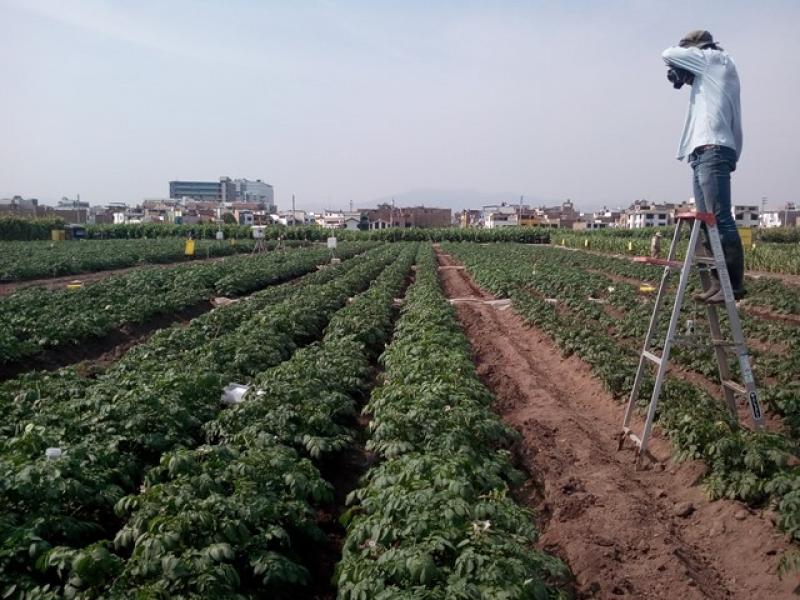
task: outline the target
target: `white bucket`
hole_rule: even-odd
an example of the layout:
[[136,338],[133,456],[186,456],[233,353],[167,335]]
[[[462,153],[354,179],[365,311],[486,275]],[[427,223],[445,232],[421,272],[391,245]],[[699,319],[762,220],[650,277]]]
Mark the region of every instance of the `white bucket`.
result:
[[249,390],[249,386],[236,383],[231,383],[223,389],[223,392],[221,398],[222,403],[231,406],[237,405],[243,402],[246,394]]

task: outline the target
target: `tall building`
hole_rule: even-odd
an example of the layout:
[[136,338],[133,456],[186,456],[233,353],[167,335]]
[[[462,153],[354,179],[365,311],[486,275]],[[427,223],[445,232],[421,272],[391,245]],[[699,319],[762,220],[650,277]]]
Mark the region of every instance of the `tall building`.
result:
[[234,182],[228,177],[220,177],[219,182],[189,181],[169,181],[169,187],[170,191],[169,196],[173,199],[189,198],[200,201],[231,202],[236,201],[236,188]]
[[169,198],[174,199],[189,198],[198,201],[205,201],[225,203],[242,202],[258,204],[274,213],[274,190],[272,186],[260,180],[234,179],[227,177],[220,177],[219,182],[209,181],[169,181]]
[[254,181],[246,179],[236,179],[233,180],[237,202],[255,203],[264,207],[264,209],[271,213],[276,211],[273,186],[258,179]]

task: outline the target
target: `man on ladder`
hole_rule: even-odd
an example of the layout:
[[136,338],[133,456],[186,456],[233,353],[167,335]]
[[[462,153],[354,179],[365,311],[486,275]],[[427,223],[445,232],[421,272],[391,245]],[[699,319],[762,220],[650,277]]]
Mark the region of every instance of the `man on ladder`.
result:
[[[687,159],[693,169],[693,187],[697,211],[714,213],[735,298],[740,299],[745,295],[744,282],[744,259],[742,243],[731,210],[730,173],[735,170],[737,161],[741,154],[743,138],[741,125],[740,82],[734,61],[717,45],[708,31],[698,30],[689,33],[681,39],[678,46],[669,48],[661,54],[669,67],[668,76],[674,87],[679,88],[685,83],[691,86],[690,103],[677,155],[678,160]],[[709,289],[694,296],[696,300],[717,304],[726,302],[715,271]],[[706,249],[710,253],[708,238],[704,236]]]
[[[665,267],[655,300],[653,310],[627,406],[619,439],[619,449],[628,440],[633,441],[637,449],[637,465],[646,453],[662,388],[664,384],[673,345],[692,342],[677,332],[682,308],[691,270],[697,268],[704,290],[696,299],[707,303],[709,341],[715,355],[724,399],[733,419],[737,418],[736,395],[746,398],[755,428],[763,427],[763,419],[749,354],[735,301],[744,295],[744,269],[742,244],[731,213],[730,174],[735,168],[742,144],[739,101],[739,81],[733,61],[718,48],[707,31],[693,31],[682,39],[679,46],[667,49],[662,55],[669,66],[668,78],[677,89],[686,83],[692,86],[690,107],[678,153],[678,159],[688,158],[693,168],[696,211],[676,214],[676,226],[667,258],[643,257],[634,260]],[[642,435],[635,435],[632,425],[632,418],[649,364],[656,369]],[[659,314],[666,304],[670,275],[674,270],[680,273],[666,333],[659,351],[657,339]],[[683,262],[676,259],[684,224],[690,227],[689,242]],[[725,306],[731,339],[727,339],[723,334],[717,308],[721,303]],[[739,373],[730,370],[726,349],[732,350],[738,359]],[[702,231],[707,255],[697,256]],[[694,332],[694,320],[687,324],[687,331]]]

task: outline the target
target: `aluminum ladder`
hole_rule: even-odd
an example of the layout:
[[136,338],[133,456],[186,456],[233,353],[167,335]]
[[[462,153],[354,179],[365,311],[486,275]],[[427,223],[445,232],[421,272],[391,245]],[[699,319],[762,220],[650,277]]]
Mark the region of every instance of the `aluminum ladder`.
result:
[[[619,439],[620,451],[628,438],[633,442],[637,451],[636,464],[641,466],[641,457],[646,454],[659,398],[667,371],[671,347],[683,341],[677,335],[680,313],[692,267],[698,268],[703,289],[708,291],[712,282],[711,268],[716,269],[724,297],[732,338],[729,342],[723,338],[716,304],[707,304],[707,316],[725,402],[733,417],[737,419],[736,394],[743,396],[747,401],[755,428],[763,428],[763,417],[744,335],[742,329],[718,231],[713,213],[685,212],[676,214],[676,227],[667,259],[638,257],[634,261],[665,267],[658,290],[649,326],[645,339],[633,387],[629,398]],[[656,366],[656,377],[641,438],[633,433],[631,422],[648,362]],[[651,347],[652,338],[657,331],[659,316],[664,304],[672,271],[680,271],[680,276],[666,336],[660,357]],[[744,385],[733,380],[727,359],[726,347],[735,348]],[[676,261],[677,249],[683,225],[691,223],[689,243],[684,261]],[[698,255],[701,228],[704,223],[713,256]]]

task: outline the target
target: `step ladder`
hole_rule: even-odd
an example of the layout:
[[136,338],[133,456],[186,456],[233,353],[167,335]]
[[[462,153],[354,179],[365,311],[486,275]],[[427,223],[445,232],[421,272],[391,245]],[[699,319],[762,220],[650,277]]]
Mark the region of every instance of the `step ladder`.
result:
[[[671,347],[686,340],[677,335],[680,315],[692,267],[697,267],[704,290],[708,290],[712,283],[711,269],[716,269],[724,296],[732,340],[724,340],[722,333],[716,304],[707,304],[707,317],[725,402],[733,417],[737,418],[736,395],[744,397],[748,403],[755,429],[763,428],[763,417],[744,335],[742,329],[718,231],[713,213],[686,212],[676,214],[676,227],[667,258],[637,257],[635,261],[665,267],[656,298],[633,386],[625,413],[622,432],[619,437],[619,450],[623,447],[628,438],[635,444],[637,466],[641,466],[641,457],[646,454],[659,398],[667,371]],[[656,377],[641,438],[633,434],[631,422],[648,362],[656,366]],[[672,271],[680,271],[679,282],[662,352],[660,356],[650,346],[658,327],[659,315],[663,308]],[[684,223],[691,226],[689,242],[684,262],[676,261],[677,249]],[[726,348],[735,349],[744,385],[733,380],[727,359]],[[701,229],[704,224],[713,256],[699,255]]]

